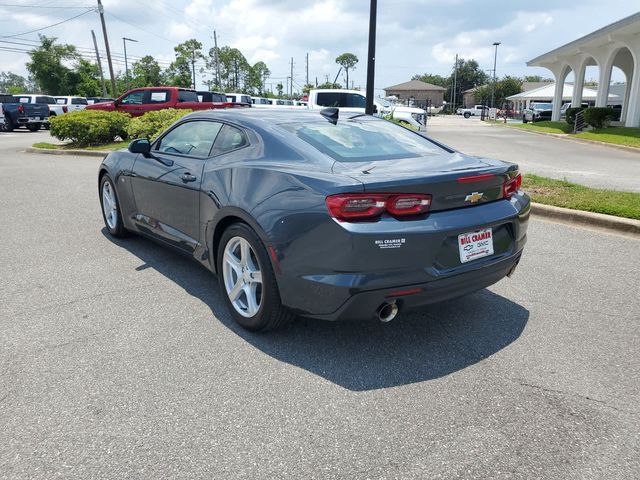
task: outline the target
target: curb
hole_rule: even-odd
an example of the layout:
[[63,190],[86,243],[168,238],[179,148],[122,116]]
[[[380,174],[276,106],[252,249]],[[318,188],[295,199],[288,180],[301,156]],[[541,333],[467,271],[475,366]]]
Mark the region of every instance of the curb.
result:
[[531,213],[538,216],[560,220],[587,226],[604,228],[620,232],[629,233],[640,236],[640,220],[631,219],[609,215],[563,208],[531,202]]
[[[573,137],[568,134],[553,133],[530,130],[516,127],[509,127],[507,123],[506,128],[511,128],[518,131],[539,135],[544,135],[585,144],[591,144],[603,146],[631,152],[640,153],[640,148],[603,142],[594,140],[578,138]],[[505,124],[488,124],[490,125],[505,126]]]
[[28,147],[25,151],[28,153],[33,153],[51,155],[81,156],[98,157],[102,158],[112,152],[107,151],[85,150],[72,150],[44,149],[40,148]]

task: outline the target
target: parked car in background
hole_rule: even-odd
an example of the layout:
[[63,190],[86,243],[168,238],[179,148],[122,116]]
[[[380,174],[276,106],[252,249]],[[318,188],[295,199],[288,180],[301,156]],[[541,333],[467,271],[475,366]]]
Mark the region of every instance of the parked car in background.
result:
[[133,116],[140,116],[147,112],[172,108],[177,109],[204,110],[213,109],[226,108],[226,103],[207,102],[201,102],[195,90],[176,87],[143,87],[130,90],[112,102],[99,103],[87,106],[88,110],[118,111],[127,113]]
[[50,125],[50,118],[64,114],[68,111],[66,105],[59,105],[53,96],[28,94],[18,94],[14,96],[22,103],[35,103],[48,105],[49,111],[49,117],[43,124],[44,128],[48,129]]
[[0,103],[4,120],[4,129],[10,132],[17,128],[24,126],[29,130],[34,132],[40,129],[44,123],[48,121],[49,113],[49,108],[47,104],[37,103],[21,103],[14,95],[0,93]]
[[251,96],[246,94],[238,93],[226,93],[227,101],[233,103],[237,105],[241,105],[252,106]]
[[482,116],[484,110],[484,115],[488,115],[489,111],[489,107],[482,105],[475,105],[471,108],[458,108],[455,114],[464,116],[464,118],[469,118],[472,116]]
[[[366,105],[366,96],[361,92],[356,90],[336,89],[316,89],[309,92],[308,101],[308,108],[312,110],[322,109],[328,107],[333,107],[337,108],[342,112],[364,113]],[[426,128],[425,119],[426,115],[424,110],[415,107],[393,106],[388,102],[383,103],[378,99],[374,99],[374,105],[375,113],[379,116],[390,115],[393,119],[401,121],[422,131]]]
[[88,102],[85,97],[73,96],[55,96],[56,103],[67,107],[68,112],[72,112],[76,111],[83,110],[88,106]]
[[196,91],[197,95],[200,102],[208,102],[226,104],[231,104],[227,100],[225,93],[218,92],[202,91]]
[[87,102],[90,106],[91,105],[98,103],[99,103],[111,102],[115,100],[113,98],[95,97],[87,97]]
[[253,106],[271,106],[271,102],[268,98],[252,96],[251,99]]
[[540,121],[550,121],[552,117],[553,103],[547,103],[535,102],[530,104],[529,108],[524,109],[523,112],[522,119],[523,123],[533,122]]
[[97,180],[106,232],[118,238],[132,231],[184,252],[217,274],[223,300],[237,323],[249,330],[266,330],[280,327],[296,315],[322,320],[392,320],[398,313],[467,294],[495,283],[515,271],[525,246],[530,207],[529,197],[520,189],[521,177],[516,164],[461,154],[422,135],[376,117],[349,114],[333,109],[320,111],[255,109],[197,112],[187,115],[150,143],[147,139],[135,140],[128,149],[110,153],[101,163]]

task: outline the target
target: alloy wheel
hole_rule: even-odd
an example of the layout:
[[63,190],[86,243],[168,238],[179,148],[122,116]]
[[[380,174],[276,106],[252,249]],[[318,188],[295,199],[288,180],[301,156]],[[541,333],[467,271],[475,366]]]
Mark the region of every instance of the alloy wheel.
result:
[[117,202],[113,188],[109,180],[107,180],[103,183],[102,192],[102,206],[106,222],[110,229],[114,230],[116,228],[118,219]]
[[226,292],[229,299],[235,310],[244,317],[249,318],[255,316],[258,312],[262,303],[262,273],[258,259],[255,252],[248,241],[239,235],[230,239],[225,246],[222,263],[223,267],[222,273]]

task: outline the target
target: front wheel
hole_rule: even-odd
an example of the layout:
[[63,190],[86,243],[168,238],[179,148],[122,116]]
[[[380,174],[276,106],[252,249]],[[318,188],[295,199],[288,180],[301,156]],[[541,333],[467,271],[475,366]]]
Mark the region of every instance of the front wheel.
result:
[[466,119],[470,118],[471,114],[469,112],[465,112],[464,114],[464,118],[468,118]]
[[217,268],[219,283],[227,305],[235,321],[245,329],[256,331],[272,330],[283,326],[292,319],[292,314],[282,305],[273,269],[265,247],[255,232],[246,224],[238,223],[232,225],[223,233],[217,253]]
[[13,132],[14,128],[15,130],[15,125],[9,116],[5,116],[5,126],[4,128],[6,132]]
[[121,212],[117,194],[114,187],[114,182],[108,174],[105,174],[102,178],[100,184],[100,200],[104,222],[107,229],[112,236],[117,237],[125,237],[127,232],[123,224]]
[[525,115],[523,115],[522,119],[522,123],[525,124],[527,123],[527,120]]

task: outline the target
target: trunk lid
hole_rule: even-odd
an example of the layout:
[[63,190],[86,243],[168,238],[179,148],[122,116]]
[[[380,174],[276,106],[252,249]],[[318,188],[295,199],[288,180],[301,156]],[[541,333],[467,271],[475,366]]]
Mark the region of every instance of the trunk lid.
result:
[[349,176],[363,183],[365,192],[396,193],[420,193],[432,195],[430,211],[436,211],[473,206],[501,199],[503,198],[502,186],[518,169],[517,165],[500,161],[464,155],[458,152],[444,153],[414,158],[369,162],[334,162],[333,172]]

